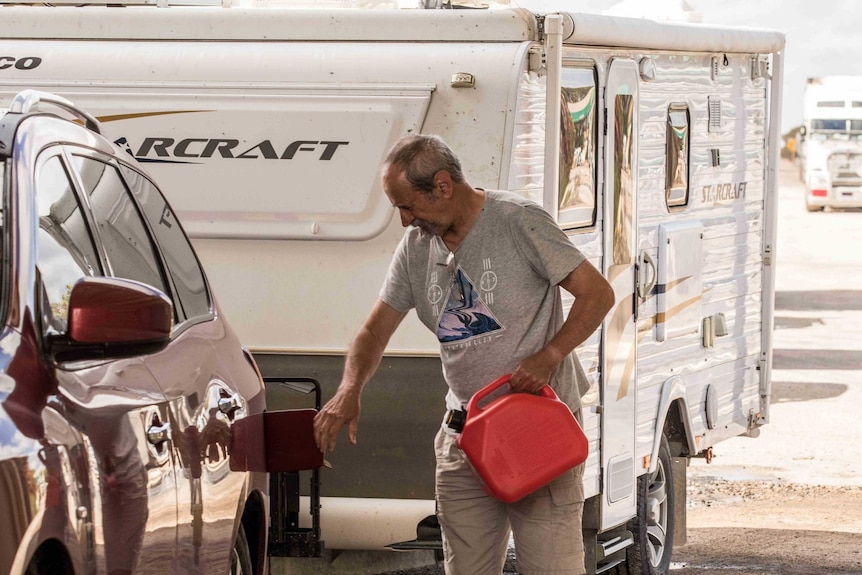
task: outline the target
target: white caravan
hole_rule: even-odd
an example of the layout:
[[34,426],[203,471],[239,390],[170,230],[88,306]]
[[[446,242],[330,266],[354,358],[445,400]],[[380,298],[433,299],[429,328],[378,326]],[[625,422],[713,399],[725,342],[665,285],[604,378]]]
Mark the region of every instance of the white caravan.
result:
[[[204,7],[15,7],[0,8],[0,107],[24,87],[56,92],[96,113],[105,131],[156,175],[195,243],[223,309],[267,377],[310,376],[320,381],[326,400],[340,381],[343,353],[375,300],[392,253],[403,231],[379,184],[378,168],[388,148],[406,132],[438,133],[460,154],[471,185],[512,190],[542,205],[615,288],[617,302],[601,328],[577,350],[591,382],[582,415],[591,450],[586,466],[584,531],[590,573],[628,568],[637,573],[666,573],[673,543],[685,535],[685,469],[690,457],[710,457],[713,445],[737,435],[755,436],[769,417],[780,96],[784,39],[782,33],[677,24],[575,13],[540,15],[524,10],[307,10]],[[341,442],[321,476],[322,511],[316,504],[297,518],[303,529],[319,511],[323,542],[330,549],[429,549],[440,545],[435,521],[432,438],[444,414],[444,392],[436,339],[411,316],[397,333],[365,394],[357,448]],[[298,551],[280,543],[297,525],[284,523],[275,509],[269,551],[288,555]],[[274,408],[301,404],[275,384],[267,401]],[[479,282],[480,297],[493,298],[494,284]]]
[[827,76],[808,79],[803,98],[803,123],[800,132],[798,150],[798,162],[801,177],[806,187],[806,206],[809,211],[821,211],[826,207],[862,208],[862,76]]

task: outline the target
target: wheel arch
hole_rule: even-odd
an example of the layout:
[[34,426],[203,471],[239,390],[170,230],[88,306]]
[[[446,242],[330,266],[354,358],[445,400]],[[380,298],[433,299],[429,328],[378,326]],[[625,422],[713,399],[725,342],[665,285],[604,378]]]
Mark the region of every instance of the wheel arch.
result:
[[673,376],[664,382],[660,397],[655,425],[655,432],[650,457],[649,473],[653,473],[656,467],[662,438],[665,434],[671,446],[671,456],[689,455],[697,452],[692,424],[689,414],[685,382],[681,376]]

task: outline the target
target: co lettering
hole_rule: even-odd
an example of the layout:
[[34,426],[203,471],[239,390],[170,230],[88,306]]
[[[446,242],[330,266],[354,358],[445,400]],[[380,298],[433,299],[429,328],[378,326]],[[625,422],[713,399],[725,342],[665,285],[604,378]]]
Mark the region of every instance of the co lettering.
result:
[[0,56],[0,70],[14,69],[23,70],[32,70],[39,66],[42,62],[42,59],[38,57],[32,56],[17,58],[10,56]]

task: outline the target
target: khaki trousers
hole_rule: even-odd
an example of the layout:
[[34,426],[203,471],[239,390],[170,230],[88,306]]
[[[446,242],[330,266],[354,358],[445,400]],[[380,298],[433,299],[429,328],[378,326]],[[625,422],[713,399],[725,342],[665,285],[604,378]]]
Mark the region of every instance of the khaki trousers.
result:
[[488,495],[471,469],[463,454],[455,445],[455,436],[441,429],[435,439],[437,516],[442,526],[445,575],[501,575],[504,566],[510,531],[514,537],[517,566],[521,575],[581,575],[585,574],[582,526],[583,500],[582,465],[567,473],[519,501],[508,505]]

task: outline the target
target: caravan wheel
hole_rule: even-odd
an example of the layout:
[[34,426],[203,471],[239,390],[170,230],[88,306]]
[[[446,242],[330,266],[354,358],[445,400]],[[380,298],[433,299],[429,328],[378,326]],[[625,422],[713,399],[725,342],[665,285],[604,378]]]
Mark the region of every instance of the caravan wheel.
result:
[[633,534],[635,541],[627,553],[626,564],[622,571],[628,575],[667,575],[670,567],[674,525],[674,496],[670,449],[666,438],[662,437],[656,469],[653,473],[642,476],[639,480],[638,489],[637,516],[630,521],[628,527]]

